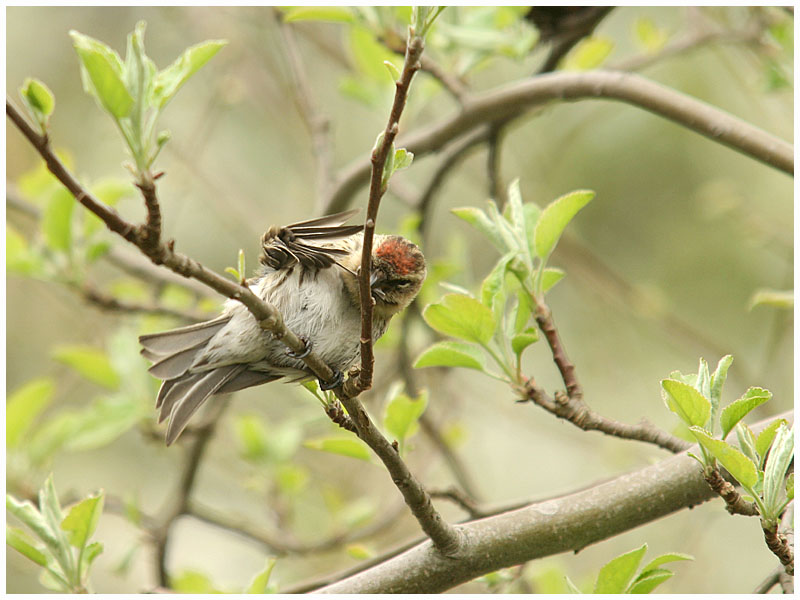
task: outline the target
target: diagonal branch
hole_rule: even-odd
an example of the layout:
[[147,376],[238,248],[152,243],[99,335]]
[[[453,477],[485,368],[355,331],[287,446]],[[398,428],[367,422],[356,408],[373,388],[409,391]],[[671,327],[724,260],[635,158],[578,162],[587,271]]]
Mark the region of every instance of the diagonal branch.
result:
[[[592,71],[583,73],[562,72],[547,74],[471,96],[462,110],[452,117],[434,124],[428,124],[416,132],[401,138],[399,142],[418,158],[445,146],[451,141],[486,123],[505,117],[517,118],[533,107],[552,101],[560,102],[605,99],[620,101],[661,116],[757,160],[792,175],[794,168],[793,148],[791,144],[717,108],[635,74],[607,71]],[[332,191],[325,204],[327,213],[343,210],[357,191],[369,178],[371,166],[367,160],[350,167]]]

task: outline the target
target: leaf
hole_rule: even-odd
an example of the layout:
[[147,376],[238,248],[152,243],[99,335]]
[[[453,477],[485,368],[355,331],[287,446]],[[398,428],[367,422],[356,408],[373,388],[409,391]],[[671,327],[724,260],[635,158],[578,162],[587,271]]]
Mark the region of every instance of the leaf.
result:
[[660,50],[666,43],[668,39],[667,33],[663,30],[658,28],[652,20],[648,18],[641,17],[636,19],[634,26],[637,39],[644,48],[650,53],[654,53]]
[[755,438],[751,430],[746,424],[739,422],[735,428],[740,449],[758,467],[762,464],[762,460],[756,450],[755,445]]
[[631,585],[627,591],[630,594],[648,594],[659,585],[675,575],[670,571],[662,569],[655,569],[648,576],[639,578]]
[[351,9],[345,7],[329,6],[304,6],[302,7],[293,7],[285,10],[283,17],[284,22],[307,21],[316,21],[333,22],[352,23],[356,20]]
[[[705,359],[701,357],[699,360],[697,379],[694,387],[699,391],[701,395],[707,399],[710,399],[711,395],[711,379],[707,363]],[[713,404],[712,409],[713,411]]]
[[694,556],[684,553],[668,553],[661,555],[652,560],[642,569],[640,577],[646,575],[649,571],[654,570],[667,563],[681,561],[690,561],[694,560]]
[[514,335],[511,340],[511,346],[514,353],[518,356],[529,346],[539,340],[538,329],[530,327],[523,331]]
[[37,564],[44,567],[48,565],[47,557],[40,549],[35,546],[35,540],[23,530],[18,528],[6,525],[6,538],[7,544]]
[[784,486],[784,480],[788,469],[792,461],[794,445],[794,431],[782,423],[778,428],[764,466],[764,477],[763,496],[766,509],[774,514],[762,515],[765,520],[778,517],[777,512],[781,504],[780,493]]
[[585,71],[593,69],[601,65],[610,54],[614,48],[614,43],[610,38],[593,36],[584,38],[577,44],[564,60],[561,67],[566,70],[581,71]]
[[756,387],[750,387],[744,395],[727,406],[721,411],[720,421],[722,429],[722,439],[725,439],[734,426],[751,411],[755,408],[771,399],[772,393],[765,389]]
[[755,464],[741,452],[726,442],[711,437],[709,433],[700,427],[692,426],[690,429],[700,444],[745,488],[751,488],[758,482],[758,473]]
[[602,567],[599,573],[594,589],[594,594],[623,593],[628,587],[647,549],[647,544],[643,544],[640,548],[631,551],[621,555],[611,560]]
[[54,97],[50,89],[42,82],[37,79],[31,78],[26,78],[22,86],[19,90],[20,95],[25,104],[33,115],[37,122],[41,125],[43,132],[46,128],[47,122],[54,109],[55,103]]
[[788,426],[788,422],[784,419],[779,418],[773,421],[759,433],[756,439],[755,448],[761,458],[762,456],[762,463],[772,443],[777,431],[778,427],[783,424]]
[[85,91],[96,98],[104,109],[110,113],[116,120],[127,116],[132,108],[134,100],[124,83],[124,68],[119,55],[104,43],[71,29],[69,33],[73,40],[74,47],[80,58],[82,67],[82,77]]
[[768,289],[761,289],[754,293],[749,302],[749,309],[751,310],[756,307],[761,306],[768,306],[783,309],[793,309],[793,290],[789,290],[785,291]]
[[708,420],[711,408],[709,401],[705,398],[692,386],[686,383],[672,379],[664,379],[661,384],[664,391],[662,395],[668,408],[677,415],[686,425],[704,426]]
[[394,62],[398,57],[376,40],[376,36],[368,29],[360,25],[354,25],[348,29],[348,45],[355,65],[359,73],[381,84],[382,88],[389,83],[386,79],[384,61]]
[[87,542],[96,529],[98,522],[103,510],[104,500],[104,494],[101,490],[98,494],[90,496],[72,506],[66,516],[61,523],[61,529],[68,533],[68,540],[71,545],[79,549],[85,548]]
[[542,277],[542,290],[544,294],[553,287],[565,276],[565,272],[559,268],[549,267],[543,270]]
[[225,40],[208,40],[188,48],[171,64],[163,70],[157,73],[153,81],[153,96],[150,103],[158,109],[163,109],[166,105],[175,95],[180,87],[221,49],[229,42]]
[[351,438],[317,438],[319,439],[308,440],[303,444],[305,447],[359,459],[370,462],[370,453],[366,445],[359,440]]
[[491,241],[494,246],[504,253],[509,251],[496,225],[487,216],[482,210],[474,207],[451,208],[452,213],[459,218],[465,221],[487,237]]
[[794,499],[794,473],[790,473],[786,479],[786,485],[785,487],[787,498],[790,501]]
[[29,245],[26,239],[15,229],[11,226],[6,224],[6,262],[7,272],[18,273],[22,275],[32,276],[41,269],[41,261],[40,257]]
[[492,339],[495,329],[495,320],[490,309],[471,297],[459,294],[448,294],[438,303],[428,305],[423,312],[423,317],[430,327],[443,334],[484,345]]
[[486,371],[485,358],[480,349],[472,345],[464,343],[451,341],[443,341],[435,344],[424,351],[417,359],[413,366],[415,368],[438,367],[459,367],[470,368],[482,371]]
[[398,171],[404,169],[408,168],[413,162],[414,154],[408,151],[404,148],[400,148],[395,151],[394,160],[393,173]]
[[581,594],[583,593],[572,581],[568,576],[565,576],[565,585],[566,583],[568,593],[577,594]]
[[83,561],[81,567],[81,578],[85,577],[93,561],[103,552],[104,548],[103,544],[99,542],[94,542],[85,547]]
[[41,226],[46,244],[53,250],[68,252],[72,243],[72,218],[75,202],[73,196],[65,189],[60,189],[52,195],[44,212]]
[[59,548],[59,542],[44,517],[30,501],[19,501],[12,496],[7,494],[6,499],[6,504],[7,512],[13,515],[34,532],[47,546],[54,554]]
[[268,592],[268,589],[270,577],[276,563],[277,559],[273,557],[266,558],[266,560],[264,568],[253,577],[245,592],[249,594],[263,594]]
[[348,556],[357,560],[364,560],[372,557],[374,553],[370,551],[367,547],[362,544],[353,543],[346,545],[344,549]]
[[387,405],[384,420],[384,426],[389,434],[402,444],[408,438],[416,433],[419,419],[427,407],[428,401],[428,391],[423,391],[418,397],[412,398],[405,394],[396,394]]
[[517,292],[517,303],[514,314],[514,333],[521,333],[526,327],[533,311],[533,303],[531,298],[527,291],[523,289],[519,289]]
[[110,390],[117,390],[120,385],[120,378],[112,366],[107,354],[101,350],[86,346],[60,346],[54,349],[53,355],[56,360],[72,368],[85,378]]
[[215,587],[211,579],[205,574],[199,571],[193,570],[185,570],[175,577],[170,577],[169,582],[170,586],[174,591],[187,594],[202,594],[223,593]]
[[727,377],[727,373],[733,361],[733,355],[726,355],[719,360],[717,367],[711,377],[711,394],[710,398],[712,403],[712,413],[711,418],[713,423],[716,423],[716,418],[718,413],[721,400],[722,390]]
[[577,213],[583,207],[595,197],[595,192],[587,190],[579,190],[567,194],[550,203],[542,212],[536,224],[534,232],[535,254],[543,260],[550,255],[567,225]]
[[64,517],[54,484],[52,472],[45,481],[39,492],[39,508],[48,528],[56,542],[55,546],[50,548],[54,557],[62,569],[64,574],[69,574],[72,570],[72,560],[71,551],[65,537],[60,529],[60,524]]
[[6,445],[8,449],[18,446],[34,421],[51,402],[55,391],[55,386],[51,378],[43,377],[26,382],[23,386],[14,391],[8,398],[6,406]]
[[509,252],[501,257],[483,281],[481,287],[481,303],[491,309],[496,322],[501,320],[505,307],[506,300],[505,289],[505,278],[509,263],[515,258],[515,253]]

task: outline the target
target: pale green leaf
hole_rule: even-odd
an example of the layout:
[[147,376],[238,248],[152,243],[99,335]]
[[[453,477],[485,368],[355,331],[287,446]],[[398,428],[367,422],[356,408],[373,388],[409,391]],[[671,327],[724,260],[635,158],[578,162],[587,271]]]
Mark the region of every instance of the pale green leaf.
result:
[[67,533],[69,543],[73,546],[80,549],[85,547],[89,539],[93,534],[103,510],[104,500],[104,494],[102,491],[95,495],[90,496],[77,503],[70,508],[66,516],[61,523],[61,529]]
[[705,398],[692,386],[686,383],[672,379],[664,379],[661,384],[664,391],[663,396],[668,408],[677,415],[686,425],[704,426],[709,418],[711,407],[709,401]]
[[37,79],[31,78],[26,78],[19,92],[25,104],[31,112],[38,123],[45,129],[49,117],[53,112],[55,104],[55,99],[50,89],[42,82]]
[[459,367],[470,368],[482,371],[486,371],[485,358],[480,349],[470,344],[452,341],[443,341],[435,344],[424,351],[418,358],[414,364],[414,368],[439,367]]
[[[780,493],[784,487],[784,478],[793,458],[794,440],[793,430],[782,424],[778,428],[765,463],[763,493],[764,503],[768,511],[777,512],[781,502]],[[776,518],[777,514],[762,515],[765,519]]]
[[22,529],[6,525],[6,536],[7,544],[35,563],[43,567],[47,565],[47,556],[37,547],[34,539]]
[[626,590],[633,579],[637,569],[647,549],[647,544],[644,544],[639,548],[623,554],[611,560],[602,567],[599,573],[594,589],[594,594],[601,594],[622,593]]
[[595,192],[586,190],[579,190],[567,194],[550,203],[542,212],[536,223],[534,233],[535,251],[537,256],[544,260],[550,255],[567,225],[577,213],[583,207],[594,198]]
[[8,398],[6,408],[6,443],[8,449],[18,446],[35,420],[52,400],[55,390],[55,386],[51,378],[38,378],[27,382],[21,387],[14,391]]
[[106,352],[98,349],[86,346],[59,346],[53,350],[53,355],[56,360],[69,366],[85,378],[95,383],[111,390],[119,389],[120,381],[119,376],[113,367]]
[[319,438],[317,439],[307,440],[303,445],[308,448],[355,458],[369,462],[370,460],[370,454],[369,450],[365,444],[359,440],[351,438]]
[[51,197],[44,211],[41,225],[45,241],[51,249],[64,252],[69,252],[72,242],[72,220],[75,204],[73,196],[65,189],[58,189]]
[[433,329],[443,334],[484,345],[490,341],[495,331],[495,321],[490,309],[471,297],[458,294],[448,294],[438,303],[428,305],[423,312],[423,318]]
[[726,355],[720,359],[714,373],[711,374],[711,392],[710,399],[712,403],[712,416],[711,414],[712,423],[716,423],[722,396],[722,389],[727,378],[728,371],[733,361],[733,355]]
[[317,21],[332,22],[353,23],[355,18],[351,9],[346,7],[330,6],[302,6],[285,9],[283,18],[284,22],[307,21]]
[[412,398],[405,394],[396,394],[387,405],[384,420],[384,427],[388,433],[401,443],[413,435],[418,428],[419,419],[427,407],[428,399],[428,391],[423,391],[418,397]]
[[626,593],[633,594],[648,594],[658,586],[673,576],[673,573],[664,569],[655,569],[646,576],[638,579],[629,587]]
[[263,594],[268,592],[268,589],[270,577],[276,563],[276,558],[270,557],[266,559],[265,567],[255,575],[246,589],[246,593],[251,594]]
[[504,253],[509,251],[500,233],[496,224],[480,209],[473,207],[451,208],[453,214],[471,225],[486,236],[492,243],[497,248]]
[[744,395],[727,406],[721,411],[720,421],[722,429],[722,439],[725,439],[734,426],[751,411],[755,408],[771,399],[772,393],[766,389],[755,387],[750,387]]
[[572,50],[563,61],[562,68],[566,70],[585,71],[593,69],[601,65],[614,49],[614,41],[606,37],[590,36],[582,39]]
[[530,327],[523,331],[514,335],[511,340],[511,346],[514,353],[518,356],[529,346],[539,340],[538,330],[532,327]]
[[742,485],[746,488],[751,488],[758,482],[758,473],[755,464],[741,452],[725,441],[713,438],[709,433],[700,427],[692,426],[690,429],[700,444]]
[[778,427],[783,424],[788,426],[788,422],[784,419],[779,418],[773,421],[759,433],[756,439],[755,448],[762,460],[763,464],[763,457],[765,457],[772,443],[777,431]]
[[124,82],[124,68],[119,55],[105,44],[88,36],[73,30],[69,32],[73,40],[73,45],[81,60],[84,89],[98,100],[102,107],[106,110],[116,119],[124,118],[130,113],[134,100]]
[[548,267],[543,270],[542,277],[542,291],[545,293],[562,280],[566,273],[560,269],[552,267]]
[[657,557],[649,562],[641,571],[641,575],[645,575],[650,571],[658,568],[667,563],[681,561],[690,561],[694,560],[694,556],[683,553],[667,553]]
[[171,64],[156,75],[153,81],[153,87],[151,104],[161,109],[172,99],[182,85],[228,43],[226,40],[208,40],[188,48]]
[[789,290],[785,291],[768,289],[763,289],[755,292],[749,302],[749,308],[752,309],[759,306],[768,306],[783,309],[793,309],[793,290]]

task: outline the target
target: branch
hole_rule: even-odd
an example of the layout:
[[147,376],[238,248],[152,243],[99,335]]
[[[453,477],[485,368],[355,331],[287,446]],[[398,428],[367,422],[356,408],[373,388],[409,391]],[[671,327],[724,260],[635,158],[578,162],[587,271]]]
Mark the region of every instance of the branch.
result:
[[562,344],[553,320],[551,312],[548,306],[538,299],[535,300],[537,305],[535,317],[537,324],[545,337],[553,355],[553,359],[561,375],[563,381],[566,387],[567,394],[570,399],[575,399],[580,400],[583,395],[583,391],[577,379],[574,366],[568,358]]
[[[704,480],[703,473],[694,459],[683,453],[659,463],[619,477],[590,489],[552,500],[536,503],[514,511],[462,525],[466,541],[456,557],[444,557],[434,551],[429,542],[422,543],[394,558],[316,591],[323,593],[438,593],[492,571],[567,551],[578,551],[589,545],[630,530],[685,508],[689,508],[715,497]],[[756,424],[755,429],[764,428],[772,419]]]
[[783,566],[777,567],[761,582],[755,588],[752,593],[755,594],[767,594],[773,587],[779,583],[779,576],[781,573],[785,573]]
[[748,502],[738,493],[733,485],[724,479],[717,468],[715,468],[705,473],[705,479],[712,490],[717,494],[722,497],[726,504],[726,510],[731,514],[739,514],[745,516],[758,516],[759,512],[757,506],[754,502]]
[[[461,111],[454,116],[435,124],[425,126],[416,132],[403,137],[398,141],[418,158],[443,147],[453,140],[484,124],[504,117],[517,118],[533,107],[551,101],[577,101],[591,99],[606,99],[620,101],[656,114],[764,163],[793,175],[793,149],[792,145],[758,128],[719,109],[635,74],[606,71],[592,71],[581,73],[562,72],[542,75],[470,97]],[[354,193],[369,179],[370,165],[366,160],[350,167],[325,202],[326,213],[345,209]]]
[[135,314],[147,314],[169,316],[190,323],[197,323],[209,317],[202,314],[189,311],[184,311],[163,306],[131,303],[121,301],[113,296],[104,293],[87,283],[73,286],[76,290],[87,301],[102,310],[111,312]]
[[311,137],[313,152],[316,162],[318,202],[322,202],[333,179],[330,152],[329,119],[320,112],[313,99],[313,93],[304,67],[293,31],[283,20],[283,12],[273,8],[273,13],[278,25],[290,70],[295,102]]

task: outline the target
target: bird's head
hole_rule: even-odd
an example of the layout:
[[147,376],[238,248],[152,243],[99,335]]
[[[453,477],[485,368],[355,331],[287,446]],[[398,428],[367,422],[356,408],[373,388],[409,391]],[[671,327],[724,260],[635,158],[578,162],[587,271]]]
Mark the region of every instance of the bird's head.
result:
[[394,235],[377,235],[374,240],[370,280],[372,295],[375,300],[375,310],[378,315],[388,318],[407,307],[417,295],[426,277],[426,266],[424,257],[418,246],[403,237]]

